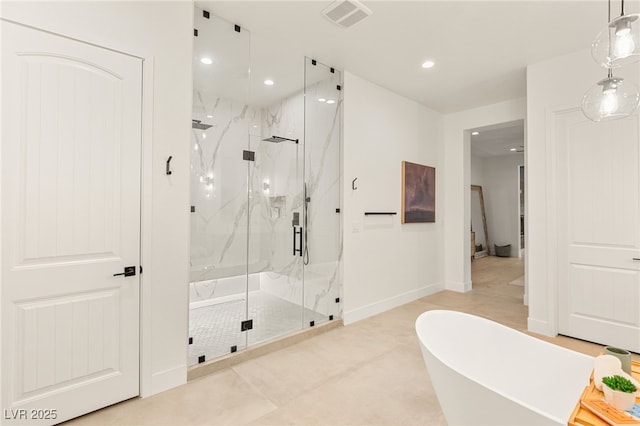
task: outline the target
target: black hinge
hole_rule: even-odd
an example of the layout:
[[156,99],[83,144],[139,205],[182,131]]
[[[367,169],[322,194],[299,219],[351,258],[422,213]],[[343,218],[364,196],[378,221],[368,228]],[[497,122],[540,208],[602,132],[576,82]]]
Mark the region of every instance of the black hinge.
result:
[[241,332],[245,331],[250,330],[253,328],[253,321],[254,320],[250,319],[241,322]]
[[331,66],[330,71],[331,73],[335,73],[335,69],[332,67]]
[[341,91],[341,85],[337,85],[336,88],[338,91]]
[[241,27],[238,25],[234,25],[234,30],[239,33],[241,32]]
[[315,321],[310,321],[309,325],[311,326],[309,327],[314,327],[315,325]]
[[313,66],[314,64],[314,67],[317,63],[315,59],[312,59],[311,61]]
[[191,207],[190,205],[190,211],[191,213],[195,213],[196,211],[196,206],[192,205]]
[[207,19],[210,19],[210,13],[208,11],[204,10],[203,11],[203,17]]
[[243,150],[243,160],[251,161],[255,161],[255,152],[246,150]]
[[198,363],[204,363],[206,358],[205,355],[200,355],[198,358]]
[[194,27],[193,33],[195,37],[198,37],[198,29],[195,29]]
[[336,213],[340,213],[341,212],[340,208],[336,208],[335,211]]
[[188,342],[189,345],[193,344],[193,337],[189,337]]
[[338,297],[339,298],[335,298],[335,303],[340,303],[340,298]]

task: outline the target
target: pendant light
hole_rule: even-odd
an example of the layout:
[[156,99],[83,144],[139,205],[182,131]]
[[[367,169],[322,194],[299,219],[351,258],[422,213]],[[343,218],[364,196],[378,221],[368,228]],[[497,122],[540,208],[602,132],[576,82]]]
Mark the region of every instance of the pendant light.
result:
[[[611,22],[610,15],[610,0],[609,1],[609,24],[606,31],[607,38],[607,53],[605,62],[599,64],[608,67],[607,78],[600,80],[586,92],[582,99],[581,106],[584,115],[591,120],[596,122],[624,118],[633,114],[640,104],[640,92],[635,84],[620,77],[614,76],[612,70],[614,63],[618,66],[631,62],[628,58],[634,56],[630,51],[630,44],[615,45],[614,40],[617,26],[621,28],[624,33],[627,26],[631,29],[634,19],[620,19],[630,17],[624,15]],[[600,34],[592,46],[592,55],[595,45],[600,39]],[[621,57],[617,62],[612,61],[617,55]],[[620,54],[628,54],[623,58]]]
[[584,94],[581,105],[582,110],[586,117],[596,122],[627,117],[635,112],[640,102],[640,93],[636,85],[619,77],[613,76],[611,68],[609,70],[607,78],[600,80]]
[[624,0],[621,1],[621,15],[611,21],[611,5],[609,0],[608,4],[609,8],[609,15],[608,24],[596,37],[592,45],[591,52],[594,59],[599,65],[605,68],[617,68],[627,64],[635,62],[640,59],[640,14],[637,13],[625,15],[624,10]]

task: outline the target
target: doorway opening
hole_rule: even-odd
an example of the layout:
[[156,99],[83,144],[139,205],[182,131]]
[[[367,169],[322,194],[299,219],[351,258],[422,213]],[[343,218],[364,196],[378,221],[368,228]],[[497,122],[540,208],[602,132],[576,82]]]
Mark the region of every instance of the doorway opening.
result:
[[523,255],[525,214],[524,205],[524,119],[479,128],[469,129],[470,137],[470,198],[469,203],[471,226],[471,276],[473,289],[488,286],[503,294],[524,298],[524,259]]

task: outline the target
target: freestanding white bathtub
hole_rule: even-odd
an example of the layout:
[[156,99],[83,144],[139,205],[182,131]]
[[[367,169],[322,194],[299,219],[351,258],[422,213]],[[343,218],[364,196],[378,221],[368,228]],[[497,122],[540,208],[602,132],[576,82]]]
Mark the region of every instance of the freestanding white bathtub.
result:
[[435,310],[422,313],[416,321],[416,329],[425,362],[439,402],[449,425],[531,425],[566,424],[584,388],[589,384],[594,358],[543,341],[484,318],[453,311]]

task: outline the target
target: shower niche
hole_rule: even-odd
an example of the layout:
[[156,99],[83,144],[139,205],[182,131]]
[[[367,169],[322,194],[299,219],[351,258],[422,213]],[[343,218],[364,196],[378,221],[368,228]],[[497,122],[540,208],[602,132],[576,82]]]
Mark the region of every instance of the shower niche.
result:
[[[342,91],[342,73],[311,58],[301,58],[285,71],[274,57],[273,69],[262,69],[266,64],[251,64],[250,31],[196,7],[194,20],[193,101],[191,148],[191,272],[190,280],[189,365],[198,364],[341,317],[341,273],[340,168]],[[268,76],[275,84],[268,86],[263,83]]]

